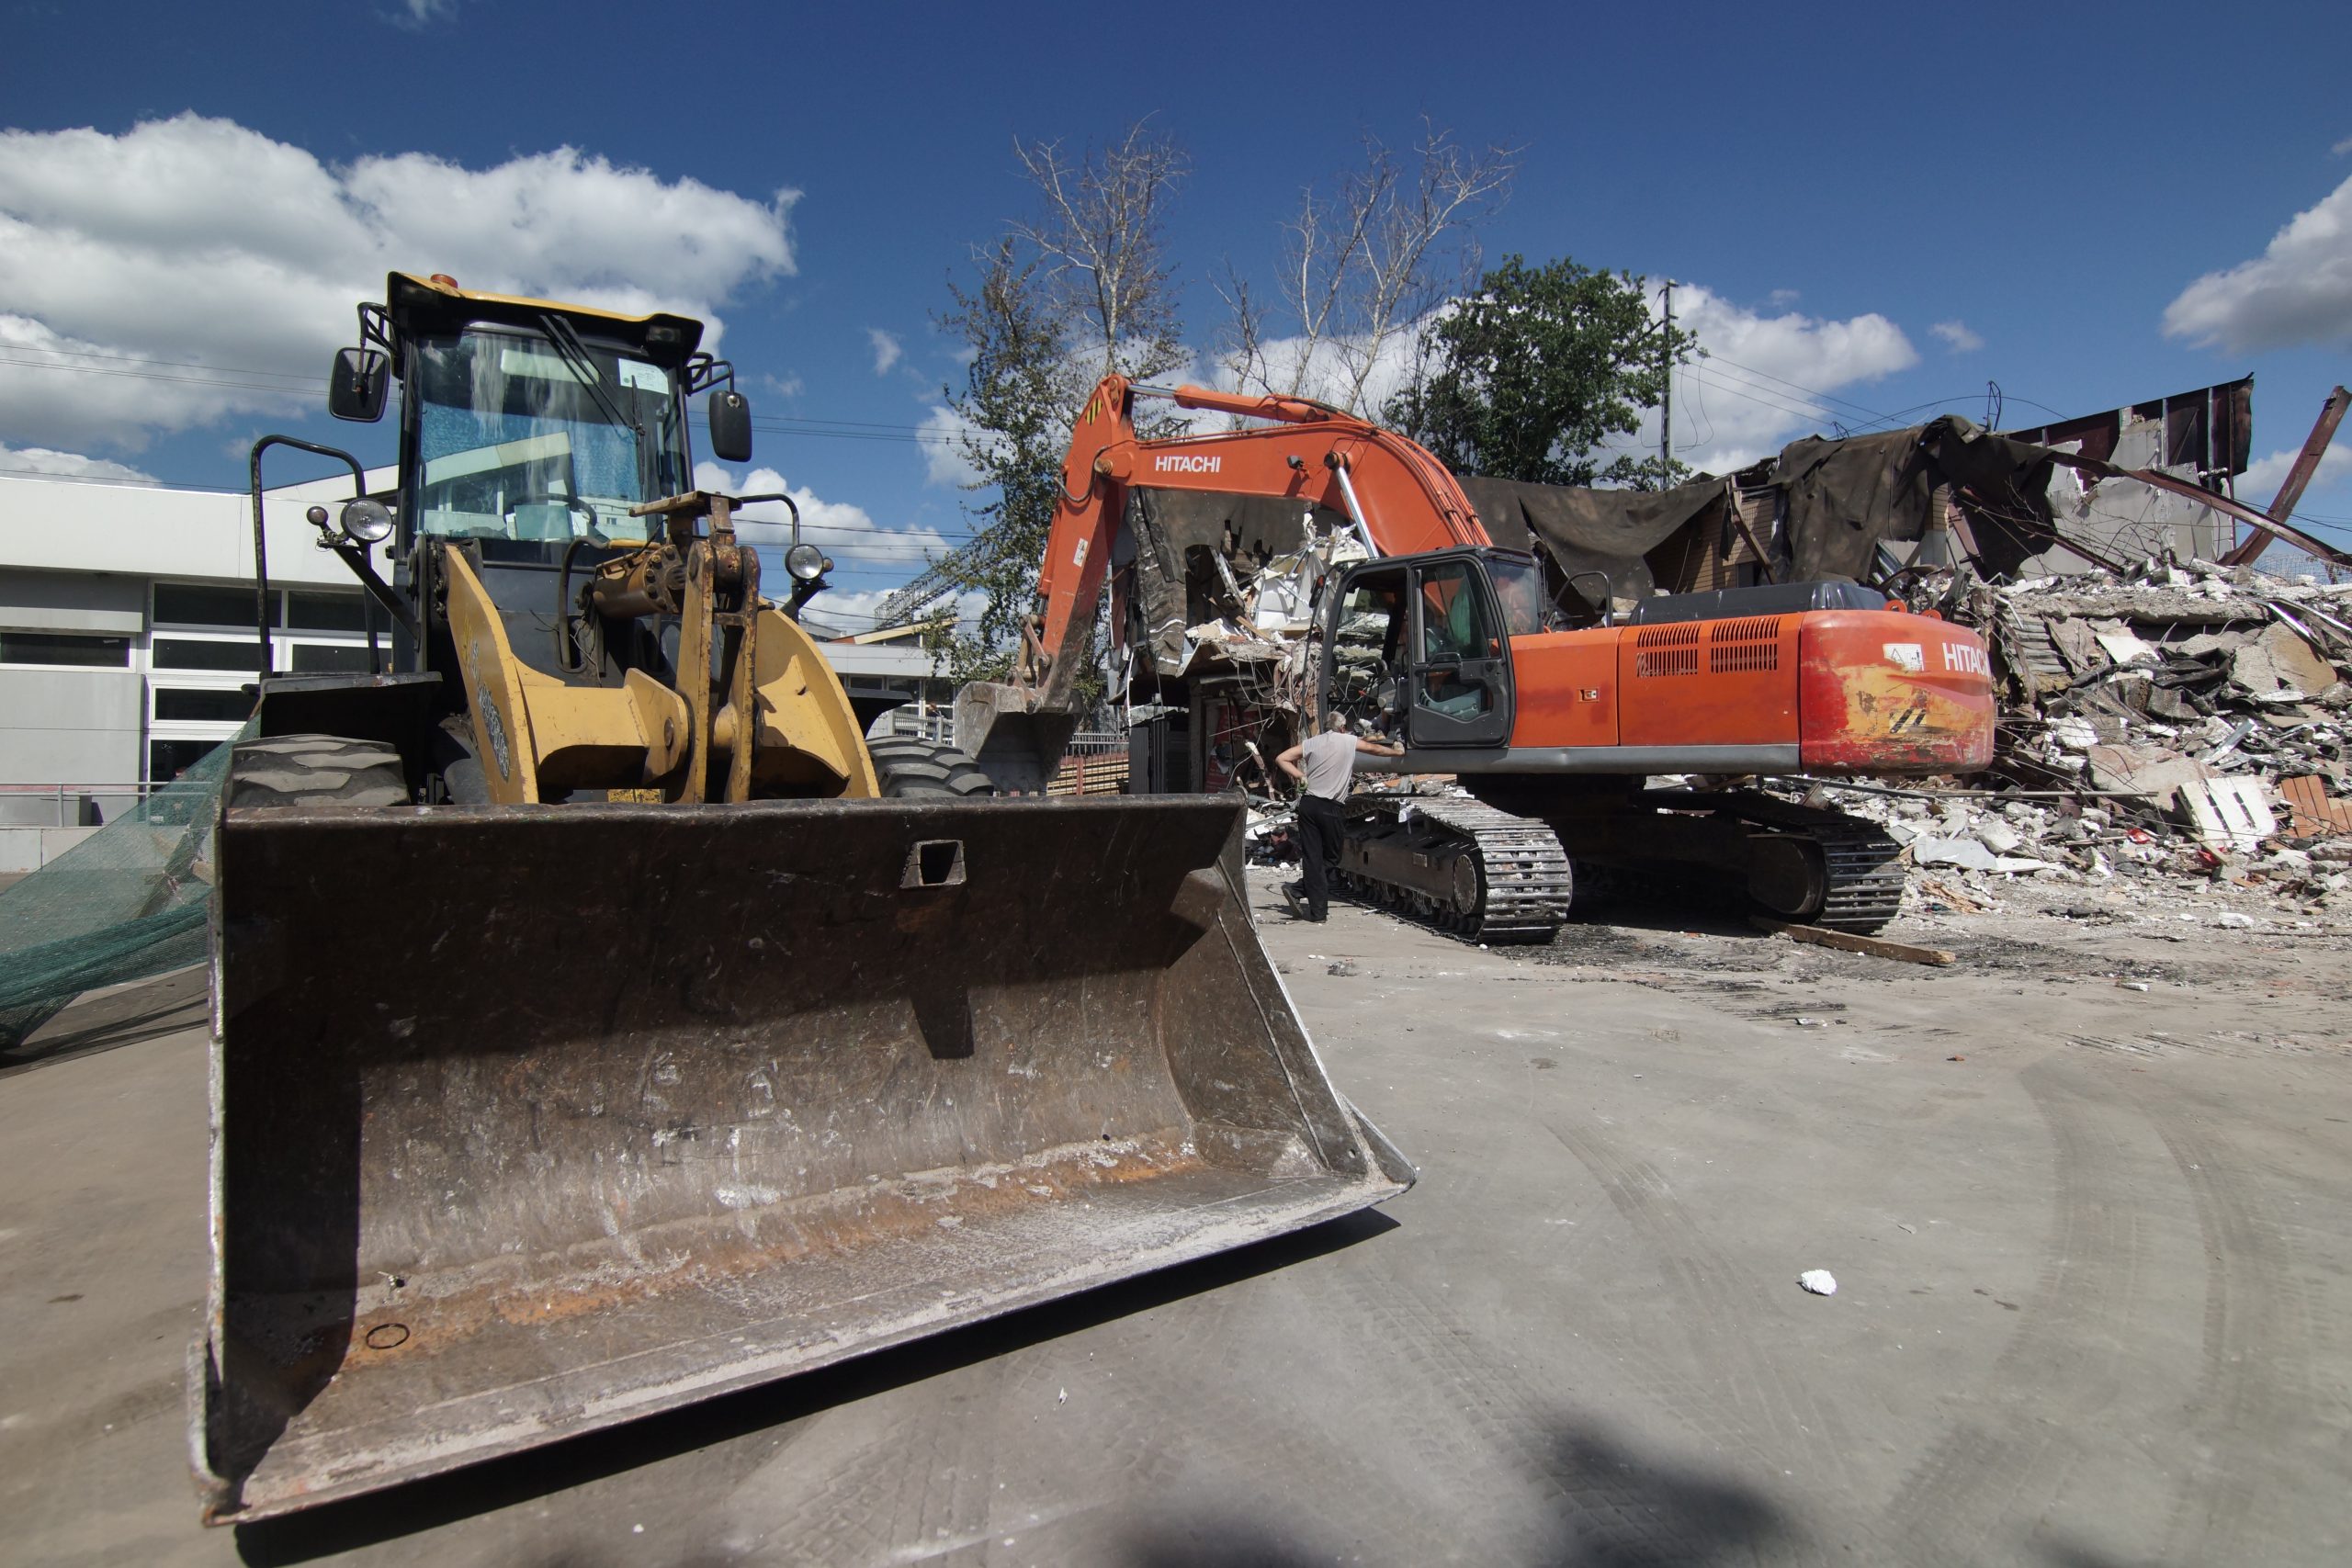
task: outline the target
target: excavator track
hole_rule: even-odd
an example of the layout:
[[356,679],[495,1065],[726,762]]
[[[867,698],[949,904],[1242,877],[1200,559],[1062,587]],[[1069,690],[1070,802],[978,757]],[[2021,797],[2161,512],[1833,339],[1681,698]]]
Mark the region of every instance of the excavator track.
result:
[[1540,820],[1512,815],[1472,799],[1453,796],[1367,796],[1351,803],[1337,885],[1350,893],[1464,939],[1490,944],[1549,942],[1564,921],[1574,893],[1571,865],[1554,831]]
[[1648,804],[1683,808],[1700,805],[1781,835],[1812,842],[1820,850],[1820,903],[1816,911],[1801,917],[1813,925],[1860,934],[1876,933],[1897,915],[1905,881],[1900,845],[1877,824],[1837,811],[1802,805],[1754,791],[1697,796],[1678,792],[1654,792],[1644,797]]

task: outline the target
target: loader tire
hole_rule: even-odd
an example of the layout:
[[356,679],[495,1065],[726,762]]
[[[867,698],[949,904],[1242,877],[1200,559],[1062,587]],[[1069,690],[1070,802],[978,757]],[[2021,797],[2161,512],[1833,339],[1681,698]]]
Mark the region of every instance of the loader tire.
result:
[[885,798],[937,797],[958,798],[989,797],[997,793],[989,776],[970,756],[949,744],[909,737],[893,737],[869,742],[869,752]]
[[401,759],[395,749],[379,742],[321,735],[288,735],[239,744],[232,760],[227,801],[232,807],[271,807],[316,805],[381,807],[409,805],[411,796]]

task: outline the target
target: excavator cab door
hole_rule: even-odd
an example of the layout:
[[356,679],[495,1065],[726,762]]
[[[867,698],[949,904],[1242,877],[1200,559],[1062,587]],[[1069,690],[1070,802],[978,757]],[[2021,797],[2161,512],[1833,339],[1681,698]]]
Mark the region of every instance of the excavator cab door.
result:
[[1408,747],[1498,747],[1506,744],[1512,728],[1514,701],[1508,635],[1485,570],[1475,556],[1440,556],[1411,564],[1409,670],[1402,697]]

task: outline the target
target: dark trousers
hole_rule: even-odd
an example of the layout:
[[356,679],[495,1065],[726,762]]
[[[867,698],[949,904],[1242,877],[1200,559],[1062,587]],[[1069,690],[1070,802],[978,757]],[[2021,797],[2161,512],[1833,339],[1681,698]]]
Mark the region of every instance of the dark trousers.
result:
[[1307,795],[1299,800],[1296,816],[1302,858],[1302,880],[1304,898],[1310,919],[1320,920],[1328,915],[1328,871],[1338,863],[1342,833],[1340,804],[1320,796]]

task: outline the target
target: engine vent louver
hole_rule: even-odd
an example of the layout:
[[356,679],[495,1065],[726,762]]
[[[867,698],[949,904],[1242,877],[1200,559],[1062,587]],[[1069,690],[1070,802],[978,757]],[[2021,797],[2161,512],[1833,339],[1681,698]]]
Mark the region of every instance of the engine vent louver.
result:
[[1714,623],[1708,633],[1710,674],[1747,673],[1776,671],[1780,665],[1780,617],[1760,617]]
[[1635,679],[1698,674],[1702,627],[1697,622],[1641,628],[1635,634]]

